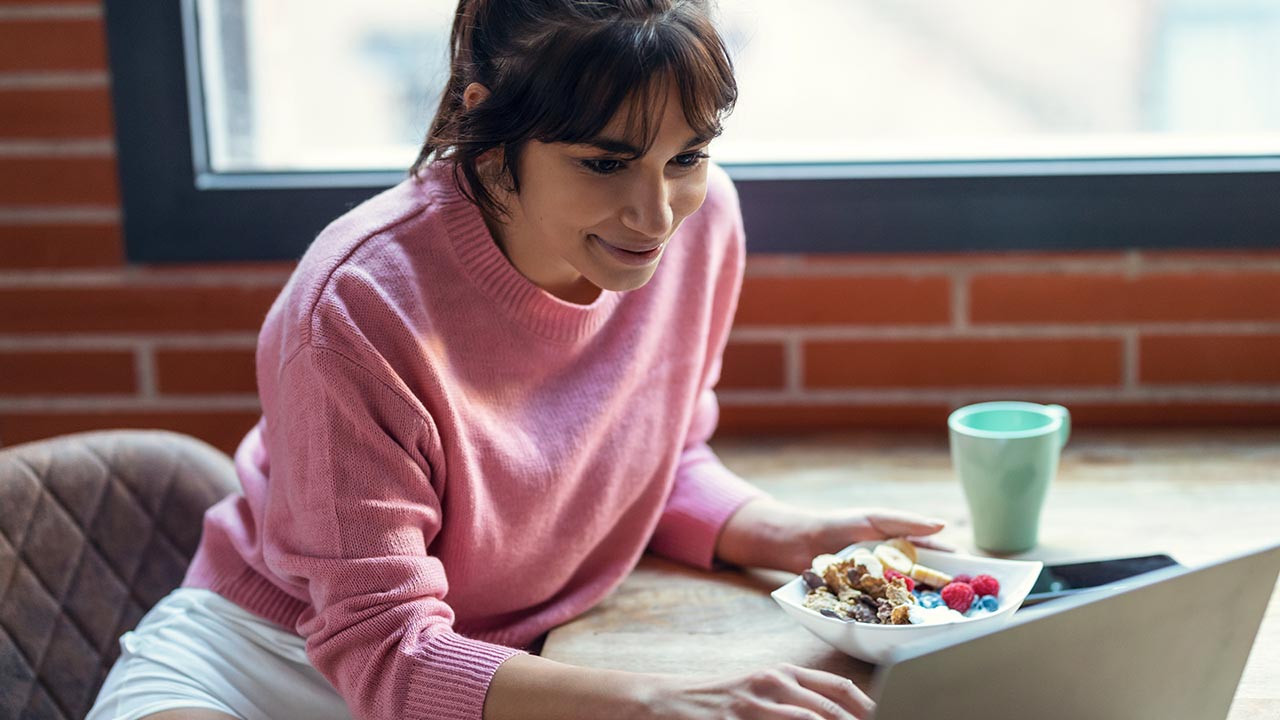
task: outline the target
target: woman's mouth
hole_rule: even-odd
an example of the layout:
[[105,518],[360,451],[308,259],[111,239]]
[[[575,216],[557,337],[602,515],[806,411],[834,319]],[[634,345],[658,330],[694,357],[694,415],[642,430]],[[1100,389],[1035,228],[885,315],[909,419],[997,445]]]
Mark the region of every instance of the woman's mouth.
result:
[[604,250],[612,257],[625,264],[638,267],[650,264],[660,257],[667,242],[665,241],[648,249],[638,251],[624,248],[613,245],[599,236],[593,234],[589,236]]

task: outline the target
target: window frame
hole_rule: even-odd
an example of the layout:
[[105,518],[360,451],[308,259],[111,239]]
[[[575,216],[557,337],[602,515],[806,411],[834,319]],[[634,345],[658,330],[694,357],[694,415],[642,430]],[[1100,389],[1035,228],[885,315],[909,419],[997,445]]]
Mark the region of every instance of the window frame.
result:
[[[1027,250],[1248,249],[1280,247],[1280,155],[1243,158],[1183,158],[910,163],[834,163],[801,165],[725,164],[738,187],[750,251],[770,253],[958,252]],[[208,154],[195,55],[194,0],[137,3],[133,0],[105,0],[126,254],[129,262],[262,261],[297,259],[323,227],[351,207],[407,177],[405,172],[347,172],[214,174],[200,169]]]

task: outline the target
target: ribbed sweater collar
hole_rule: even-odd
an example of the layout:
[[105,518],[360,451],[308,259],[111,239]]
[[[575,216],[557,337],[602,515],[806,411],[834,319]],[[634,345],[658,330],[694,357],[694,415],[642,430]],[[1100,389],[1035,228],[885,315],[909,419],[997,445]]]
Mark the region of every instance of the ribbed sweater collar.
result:
[[609,317],[620,298],[620,293],[604,289],[591,304],[581,305],[561,300],[524,277],[502,253],[484,221],[478,207],[458,191],[447,165],[428,169],[430,177],[427,187],[433,202],[439,208],[451,244],[462,267],[473,283],[518,322],[542,337],[563,342],[573,342],[592,336]]

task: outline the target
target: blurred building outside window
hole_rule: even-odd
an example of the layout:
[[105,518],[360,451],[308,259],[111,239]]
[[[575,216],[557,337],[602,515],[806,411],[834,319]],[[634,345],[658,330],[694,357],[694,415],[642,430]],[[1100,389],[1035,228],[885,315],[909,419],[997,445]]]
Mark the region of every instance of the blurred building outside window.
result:
[[[864,163],[1051,159],[1249,157],[1280,155],[1280,3],[1275,0],[1077,0],[1073,3],[1001,0],[718,0],[718,22],[737,65],[741,100],[710,152],[721,164]],[[201,84],[210,171],[216,173],[405,170],[415,158],[447,76],[448,44],[455,0],[196,0]]]

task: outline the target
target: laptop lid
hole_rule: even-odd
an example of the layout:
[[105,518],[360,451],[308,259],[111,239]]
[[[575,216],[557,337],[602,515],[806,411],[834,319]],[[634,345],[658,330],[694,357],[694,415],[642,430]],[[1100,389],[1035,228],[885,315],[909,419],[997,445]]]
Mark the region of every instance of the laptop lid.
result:
[[918,720],[923,717],[1060,720],[1211,720],[1225,718],[1280,570],[1280,544],[1197,568],[1168,568],[1099,588],[1096,592],[1052,601],[1019,612],[1002,628],[958,633],[902,647],[876,675],[877,720]]

